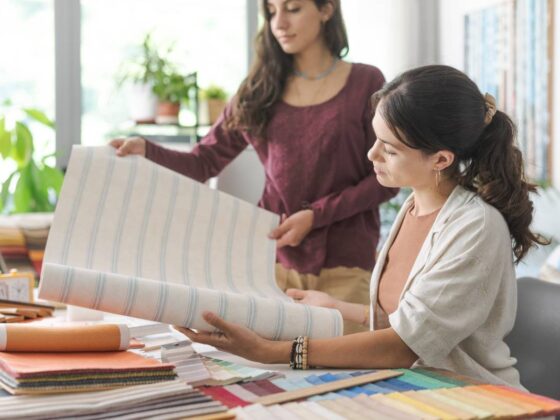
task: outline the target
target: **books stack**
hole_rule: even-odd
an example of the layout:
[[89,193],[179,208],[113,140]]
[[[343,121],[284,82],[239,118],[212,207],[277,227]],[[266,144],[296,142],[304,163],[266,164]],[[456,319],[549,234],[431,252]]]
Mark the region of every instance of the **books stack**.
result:
[[162,363],[152,359],[148,359],[129,351],[111,351],[107,352],[31,353],[0,352],[0,385],[12,395],[31,394],[42,394],[100,390],[124,386],[170,381],[176,378],[173,365]]

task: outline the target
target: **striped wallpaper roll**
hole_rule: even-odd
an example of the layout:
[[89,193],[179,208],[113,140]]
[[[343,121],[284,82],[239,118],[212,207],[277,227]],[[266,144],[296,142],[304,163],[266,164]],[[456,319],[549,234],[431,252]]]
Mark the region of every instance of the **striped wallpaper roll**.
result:
[[229,320],[241,323],[269,338],[290,339],[301,333],[316,338],[342,335],[342,319],[337,311],[295,304],[277,287],[274,276],[275,258],[275,243],[266,236],[280,221],[277,215],[206,186],[137,156],[117,158],[112,147],[74,147],[47,244],[39,295],[43,298],[131,316],[197,328],[209,328],[201,317],[202,310],[211,310]]

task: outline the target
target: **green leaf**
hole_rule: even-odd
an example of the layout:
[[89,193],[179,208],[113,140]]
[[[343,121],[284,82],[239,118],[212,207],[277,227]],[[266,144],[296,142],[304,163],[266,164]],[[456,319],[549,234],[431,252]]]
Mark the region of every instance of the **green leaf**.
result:
[[29,172],[27,168],[20,171],[20,176],[17,182],[16,187],[14,193],[14,213],[23,213],[32,211],[32,195],[30,185],[30,179]]
[[45,113],[37,109],[29,108],[24,108],[23,110],[28,116],[34,120],[47,126],[54,129],[55,125],[53,121],[47,117]]
[[0,154],[5,160],[10,154],[12,145],[11,138],[11,132],[5,129],[5,119],[3,116],[0,120]]
[[20,172],[17,170],[12,173],[9,176],[2,184],[2,187],[0,195],[0,203],[2,206],[2,212],[6,213],[10,203],[9,204],[10,194],[9,189],[12,182],[14,176]]
[[42,175],[48,188],[52,188],[55,192],[58,198],[63,183],[64,175],[59,169],[48,166],[45,165],[42,170]]
[[27,165],[32,156],[33,150],[33,138],[31,133],[26,125],[20,122],[16,122],[15,132],[16,136],[15,146],[12,150],[12,156],[20,168]]
[[52,206],[50,205],[48,187],[44,178],[42,174],[42,170],[38,168],[34,161],[31,160],[28,167],[29,168],[30,180],[29,184],[30,190],[32,196],[36,206],[35,211],[52,211]]

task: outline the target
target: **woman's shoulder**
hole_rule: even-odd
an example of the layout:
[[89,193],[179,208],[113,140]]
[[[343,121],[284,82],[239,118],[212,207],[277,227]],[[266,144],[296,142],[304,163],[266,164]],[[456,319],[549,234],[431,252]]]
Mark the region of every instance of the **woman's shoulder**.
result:
[[361,63],[351,63],[352,68],[351,75],[358,83],[362,83],[362,88],[364,83],[368,83],[375,87],[377,90],[381,88],[385,82],[385,79],[380,69],[372,65]]
[[493,206],[485,201],[480,195],[475,192],[467,190],[461,187],[457,187],[452,196],[453,203],[447,208],[444,223],[453,230],[459,229],[464,233],[469,230],[477,240],[483,241],[500,242],[509,243],[509,230],[506,222],[502,214]]

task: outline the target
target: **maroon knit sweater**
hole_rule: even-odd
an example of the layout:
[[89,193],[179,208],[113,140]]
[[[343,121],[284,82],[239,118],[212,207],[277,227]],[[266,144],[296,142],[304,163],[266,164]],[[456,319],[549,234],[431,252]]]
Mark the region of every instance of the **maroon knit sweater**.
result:
[[371,122],[370,96],[384,84],[383,75],[377,68],[363,64],[353,64],[347,82],[338,94],[321,104],[304,107],[296,107],[280,101],[275,105],[267,128],[265,141],[259,141],[246,133],[231,132],[225,129],[222,116],[207,135],[190,153],[174,151],[147,142],[146,158],[189,177],[202,182],[216,175],[249,144],[254,147],[265,169],[265,186],[259,206],[276,213],[290,215],[307,207],[314,211],[313,228],[299,246],[279,248],[277,255],[278,262],[301,273],[319,274],[322,268],[357,267],[367,270],[373,269],[380,225],[378,205],[396,195],[397,189],[384,188],[378,183],[366,155],[375,140]]

